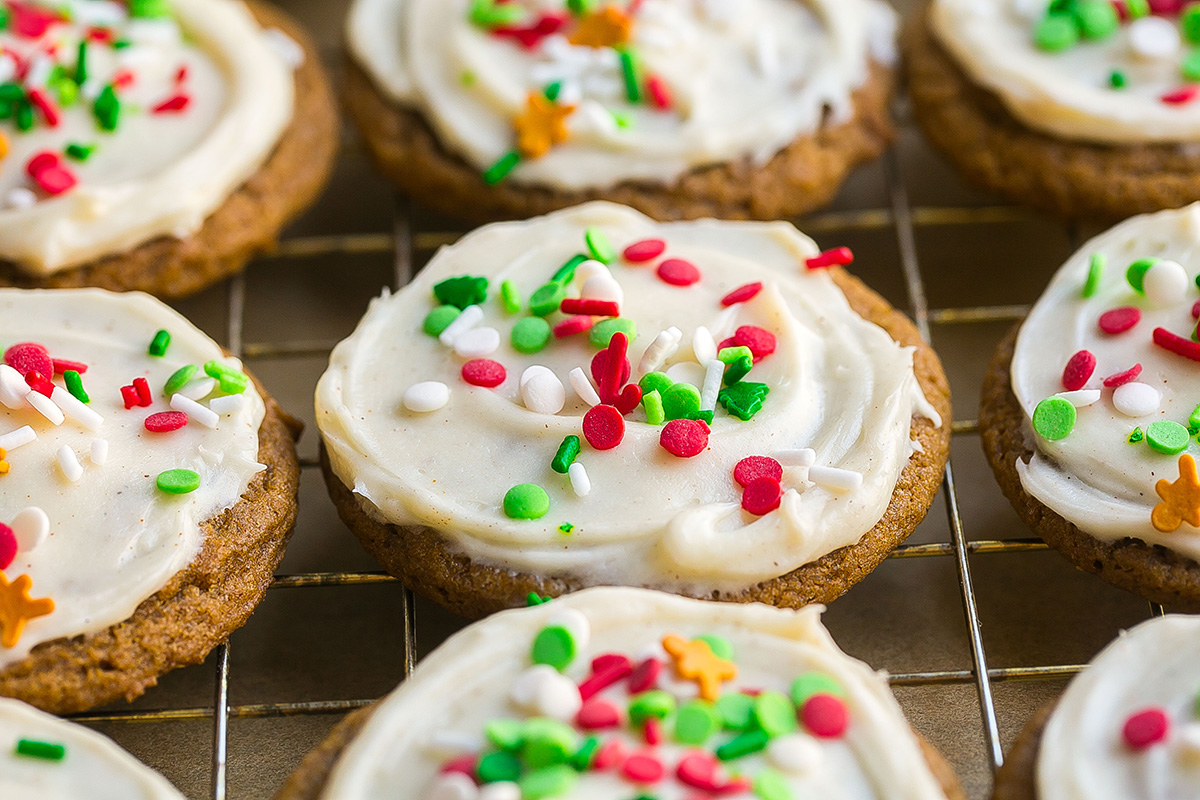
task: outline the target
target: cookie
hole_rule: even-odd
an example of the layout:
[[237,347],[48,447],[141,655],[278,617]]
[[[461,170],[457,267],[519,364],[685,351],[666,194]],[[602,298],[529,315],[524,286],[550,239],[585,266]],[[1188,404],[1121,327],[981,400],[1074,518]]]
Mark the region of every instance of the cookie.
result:
[[[330,86],[314,45],[294,21],[272,5],[224,0],[147,1],[132,4],[130,13],[99,0],[81,0],[73,22],[60,18],[53,4],[23,3],[20,24],[0,33],[5,49],[55,75],[48,87],[34,89],[27,74],[25,84],[10,84],[21,99],[1,99],[7,167],[0,176],[0,285],[28,288],[95,286],[115,291],[137,289],[170,298],[185,296],[242,270],[252,257],[272,247],[284,226],[313,202],[330,175],[338,140],[338,120]],[[44,46],[57,43],[56,58],[38,54]],[[12,67],[0,59],[0,75]]]
[[653,0],[622,6],[612,3],[449,3],[432,0],[357,0],[347,25],[346,105],[381,173],[416,200],[449,215],[479,222],[536,215],[597,199],[623,203],[661,220],[708,217],[767,220],[794,216],[827,205],[854,166],[880,156],[894,135],[889,109],[893,86],[895,12],[874,0],[758,0],[740,5],[735,16],[717,4]]
[[[902,42],[915,117],[929,140],[973,183],[1007,198],[1066,218],[1096,218],[1114,221],[1135,214],[1180,206],[1200,198],[1200,103],[1192,101],[1196,88],[1184,32],[1192,31],[1178,16],[1179,4],[1145,18],[1117,20],[1112,9],[1119,4],[1082,3],[1088,11],[1067,10],[1050,22],[1043,15],[1047,5],[1006,0],[933,0],[909,21]],[[1039,47],[1040,36],[1064,50],[1047,51]],[[1072,13],[1096,18],[1086,27]],[[1050,40],[1056,29],[1063,38]]]
[[293,442],[300,429],[232,359],[177,313],[144,294],[112,294],[101,290],[5,290],[0,290],[0,340],[11,343],[0,366],[0,626],[0,693],[59,714],[81,711],[119,699],[135,699],[170,669],[203,661],[209,651],[242,624],[262,598],[282,555],[296,515],[299,471]]
[[34,800],[86,798],[93,800],[184,800],[184,796],[158,773],[138,761],[108,738],[84,726],[55,718],[19,701],[0,698],[0,794],[11,800]]
[[657,223],[625,207],[596,202],[526,222],[488,225],[440,252],[409,287],[374,301],[355,333],[336,348],[316,394],[327,485],[343,519],[380,563],[417,592],[466,617],[520,604],[530,591],[552,596],[596,584],[641,585],[706,598],[797,606],[836,598],[880,563],[920,523],[939,486],[949,444],[949,394],[940,363],[909,321],[836,265],[853,257],[844,247],[824,253],[787,223]]
[[1194,278],[1200,267],[1191,243],[1200,230],[1200,205],[1134,218],[1089,241],[1064,264],[1024,322],[998,348],[984,382],[980,421],[983,447],[1003,491],[1025,522],[1080,569],[1093,572],[1112,584],[1162,604],[1200,606],[1200,501],[1189,488],[1200,483],[1192,476],[1200,423],[1195,404],[1200,397],[1197,363],[1200,351],[1190,336],[1196,325],[1194,306],[1200,298]]
[[820,622],[820,607],[786,611],[759,605],[719,605],[641,589],[595,588],[531,608],[502,613],[458,633],[426,658],[395,693],[346,719],[301,766],[277,796],[277,800],[384,798],[565,798],[579,796],[631,797],[651,786],[657,797],[685,797],[700,791],[722,796],[796,797],[839,792],[861,785],[914,798],[964,798],[953,771],[911,729],[882,675],[840,651]]
[[1200,778],[1196,755],[1200,750],[1200,715],[1197,710],[1197,690],[1200,685],[1200,670],[1197,663],[1200,621],[1193,617],[1174,615],[1149,620],[1122,634],[1073,679],[1060,699],[1042,709],[1024,727],[996,778],[992,800],[1061,800],[1078,797],[1188,796]]

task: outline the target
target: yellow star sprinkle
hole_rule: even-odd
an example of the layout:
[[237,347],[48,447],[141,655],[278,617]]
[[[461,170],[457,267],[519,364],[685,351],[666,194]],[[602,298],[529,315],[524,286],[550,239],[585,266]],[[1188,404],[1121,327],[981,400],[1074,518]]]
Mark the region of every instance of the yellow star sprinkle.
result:
[[538,92],[531,92],[528,98],[526,110],[514,121],[518,136],[517,146],[523,157],[533,159],[545,155],[553,145],[566,141],[569,137],[569,132],[565,124],[566,120],[575,110],[574,106],[557,105]]
[[8,473],[10,469],[10,464],[5,460],[7,455],[5,448],[0,448],[0,476]]
[[0,647],[11,648],[16,646],[27,622],[32,619],[50,614],[55,608],[54,600],[47,598],[33,599],[28,595],[33,582],[28,575],[22,575],[10,583],[5,575],[0,571]]
[[625,11],[615,6],[607,6],[602,10],[590,13],[582,18],[577,28],[570,38],[571,43],[578,46],[603,47],[613,47],[624,44],[629,40],[632,20]]
[[716,701],[720,695],[721,682],[733,680],[737,675],[736,665],[715,655],[708,643],[702,640],[688,641],[676,635],[668,635],[662,641],[663,647],[674,659],[676,672],[684,679],[693,680],[698,684],[702,698],[709,701]]
[[1185,454],[1179,457],[1180,478],[1173,483],[1165,479],[1160,479],[1155,488],[1163,502],[1155,506],[1152,513],[1151,520],[1155,528],[1162,532],[1172,532],[1178,529],[1184,520],[1194,527],[1200,527],[1200,477],[1197,473],[1197,464],[1191,455]]

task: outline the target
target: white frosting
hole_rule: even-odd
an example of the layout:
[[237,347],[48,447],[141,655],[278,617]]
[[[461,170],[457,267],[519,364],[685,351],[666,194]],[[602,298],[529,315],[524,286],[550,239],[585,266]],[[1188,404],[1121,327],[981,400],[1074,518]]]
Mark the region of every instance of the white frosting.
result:
[[[1093,800],[1139,798],[1147,800],[1183,800],[1196,796],[1196,787],[1200,785],[1200,757],[1195,738],[1200,725],[1197,700],[1200,695],[1200,617],[1173,615],[1147,621],[1127,632],[1103,650],[1084,671],[1071,682],[1049,720],[1042,739],[1037,764],[1038,800]],[[1171,722],[1167,740],[1140,752],[1134,752],[1123,742],[1122,727],[1129,716],[1152,707],[1165,711]]]
[[[49,129],[35,112],[38,125],[26,133],[18,132],[11,119],[4,126],[10,149],[0,179],[0,256],[32,274],[43,275],[129,249],[158,236],[188,237],[265,161],[291,117],[294,91],[290,68],[271,46],[245,5],[237,0],[169,0],[176,20],[125,19],[123,8],[116,5],[114,33],[134,43],[120,50],[92,42],[88,56],[88,74],[79,103],[61,110],[61,123]],[[26,208],[12,193],[35,187],[24,167],[33,155],[46,149],[62,154],[69,142],[97,146],[85,163],[63,156],[63,164],[76,174],[80,184],[61,195],[45,196]],[[78,39],[88,29],[80,24],[55,25],[37,41],[15,35],[11,29],[0,32],[0,45],[24,56],[57,42],[63,63],[74,69]],[[130,70],[136,79],[118,93],[123,106],[117,131],[101,131],[92,112],[93,99],[119,70]],[[175,77],[182,66],[188,70],[182,85],[191,102],[181,113],[152,114],[151,109],[178,93]],[[114,5],[101,0],[75,0],[76,15],[112,11]]]
[[[634,18],[631,43],[649,74],[657,75],[668,88],[675,105],[668,111],[626,101],[619,58],[614,49],[570,45],[562,33],[529,50],[510,39],[496,37],[468,20],[469,0],[355,0],[346,28],[350,50],[388,98],[422,113],[443,145],[483,171],[514,147],[513,119],[525,108],[527,96],[555,81],[565,81],[562,102],[579,106],[568,122],[571,138],[542,157],[519,164],[511,179],[573,190],[608,186],[626,180],[670,181],[694,167],[749,157],[761,164],[798,137],[818,130],[828,107],[835,122],[852,115],[851,93],[867,81],[870,60],[891,63],[896,12],[876,0],[740,0],[644,0]],[[530,13],[566,11],[560,0],[518,0]],[[611,114],[627,114],[632,124],[619,128]]]
[[[936,418],[913,374],[913,352],[855,313],[826,271],[805,271],[804,261],[819,250],[790,224],[704,221],[660,224],[621,206],[596,202],[526,222],[486,226],[440,252],[407,289],[375,300],[353,335],[338,345],[317,390],[317,419],[336,476],[372,511],[391,523],[433,526],[474,559],[538,574],[571,575],[586,583],[737,589],[781,575],[861,538],[882,516],[911,453],[910,428],[914,413]],[[694,458],[673,458],[659,444],[661,430],[637,411],[627,419],[623,443],[602,453],[585,444],[579,459],[590,477],[591,491],[580,497],[548,466],[564,436],[579,435],[587,404],[572,391],[559,414],[535,413],[522,404],[519,382],[530,366],[546,367],[566,387],[573,367],[587,370],[595,351],[584,335],[554,341],[537,355],[521,355],[510,346],[508,332],[520,316],[504,313],[497,298],[500,281],[511,280],[525,299],[581,247],[587,227],[600,229],[616,248],[655,236],[667,241],[666,257],[687,258],[702,272],[701,282],[686,288],[671,287],[656,277],[654,266],[614,261],[610,270],[625,292],[620,314],[638,324],[628,357],[635,368],[658,333],[676,325],[690,342],[695,328],[705,325],[719,342],[743,325],[757,325],[776,334],[779,347],[746,377],[771,387],[763,409],[748,423],[717,409],[707,451]],[[486,275],[492,283],[480,324],[501,329],[504,343],[491,357],[505,365],[508,379],[496,389],[471,388],[459,376],[462,360],[420,328],[433,303],[432,286],[445,278],[464,274]],[[846,492],[808,482],[804,469],[786,472],[782,508],[759,518],[744,513],[731,471],[741,458],[794,448],[813,448],[817,465],[861,473],[861,488]],[[507,519],[500,505],[510,486],[537,483],[551,495],[551,512],[537,521]],[[408,386],[432,379],[452,387],[446,408],[426,415],[402,411],[400,402]],[[754,280],[765,285],[756,298],[725,310],[719,300],[731,289]],[[690,347],[682,347],[662,367],[693,361]],[[575,525],[569,536],[559,530],[562,522]]]
[[[161,775],[142,764],[108,738],[86,727],[61,720],[16,700],[0,698],[0,795],[7,800],[183,800],[183,796]],[[16,746],[21,739],[64,746],[65,754],[61,761],[50,761],[16,754]]]
[[[257,471],[258,430],[265,413],[264,403],[251,384],[241,408],[212,429],[192,423],[172,433],[149,433],[143,426],[147,415],[170,410],[162,391],[166,381],[179,367],[216,360],[240,369],[238,360],[224,357],[219,346],[181,316],[149,296],[89,290],[30,291],[0,290],[0,343],[38,342],[54,357],[88,364],[82,380],[91,400],[89,408],[104,419],[94,432],[69,419],[56,428],[30,406],[14,410],[0,405],[0,435],[30,425],[38,439],[8,452],[9,473],[0,477],[0,521],[9,524],[25,507],[40,507],[49,518],[49,535],[33,549],[21,549],[5,572],[11,582],[23,574],[32,578],[32,597],[53,599],[55,611],[30,621],[16,648],[0,648],[0,668],[20,660],[38,643],[98,631],[127,619],[144,599],[155,593],[194,559],[204,541],[200,525],[236,503]],[[158,474],[179,467],[199,473],[201,488],[188,495],[168,495],[155,488]],[[146,377],[154,397],[152,407],[125,409],[120,390],[138,376]],[[83,475],[73,483],[64,476],[56,454],[64,447],[78,459]],[[147,347],[158,330],[169,330],[172,339],[165,357],[148,357]],[[107,460],[97,466],[93,443],[98,439],[107,443]]]
[[[1100,389],[1104,378],[1141,364],[1144,369],[1136,381],[1157,390],[1162,397],[1153,412],[1135,418],[1116,410],[1113,388],[1104,388],[1101,401],[1079,409],[1073,433],[1055,442],[1036,437],[1036,451],[1029,463],[1016,462],[1024,490],[1087,533],[1106,542],[1132,536],[1200,560],[1200,531],[1185,522],[1176,532],[1159,532],[1151,523],[1151,511],[1161,501],[1154,489],[1159,478],[1174,481],[1179,477],[1178,456],[1162,454],[1144,444],[1126,443],[1135,426],[1145,431],[1155,420],[1171,420],[1186,426],[1193,410],[1200,401],[1200,364],[1153,345],[1150,333],[1159,326],[1188,339],[1196,323],[1189,312],[1200,296],[1193,282],[1171,302],[1161,306],[1136,293],[1126,279],[1126,270],[1133,261],[1149,257],[1169,259],[1183,265],[1190,279],[1200,273],[1200,204],[1131,219],[1086,243],[1058,272],[1021,327],[1012,362],[1012,388],[1029,420],[1040,400],[1063,391],[1063,368],[1074,353],[1086,349],[1096,355],[1097,367],[1086,388]],[[1131,330],[1113,336],[1100,332],[1097,319],[1107,310],[1131,305],[1141,310],[1141,321]],[[1093,254],[1099,254],[1108,261],[1101,283],[1092,298],[1081,297]],[[1192,436],[1186,452],[1200,457],[1200,446]]]
[[[1180,72],[1182,57],[1192,50],[1187,44],[1158,59],[1139,55],[1131,41],[1135,26],[1123,25],[1107,39],[1082,41],[1064,52],[1045,52],[1035,45],[1034,30],[1049,4],[1044,0],[934,0],[930,8],[930,21],[937,37],[973,82],[995,93],[1015,117],[1030,128],[1063,138],[1118,144],[1146,142],[1185,142],[1200,139],[1200,102],[1173,104],[1163,102],[1162,97],[1188,84]],[[1113,89],[1108,80],[1115,69],[1125,74],[1128,83],[1121,89]]]
[[[381,703],[337,763],[322,796],[330,800],[397,800],[425,797],[442,763],[453,756],[433,743],[479,737],[490,719],[526,717],[508,700],[508,690],[529,667],[529,646],[540,629],[565,610],[581,612],[590,626],[590,641],[563,674],[577,683],[587,677],[590,659],[605,652],[625,654],[637,663],[647,646],[662,653],[657,643],[671,633],[685,638],[716,633],[731,642],[739,676],[722,687],[723,694],[746,687],[787,693],[795,677],[813,671],[834,678],[844,688],[850,723],[843,739],[815,739],[802,731],[797,737],[816,748],[812,766],[798,774],[778,770],[798,797],[857,798],[945,798],[883,676],[841,652],[820,623],[820,606],[794,611],[759,605],[720,605],[643,590],[603,588],[576,593],[535,608],[503,612],[458,633],[421,662],[414,674]],[[637,786],[612,770],[582,773],[569,798],[613,798],[637,795]],[[667,777],[653,788],[654,797],[671,800],[697,796],[674,779],[674,768],[680,757],[701,748],[680,746],[670,735],[671,720],[666,721],[664,742],[652,750],[667,767]],[[682,700],[696,697],[696,684],[676,679],[668,663],[659,685]],[[768,763],[761,752],[729,763],[727,767],[753,778]],[[622,732],[600,731],[601,738],[620,738],[634,751],[646,747],[636,730],[626,725]],[[629,702],[624,681],[600,695],[622,708]]]

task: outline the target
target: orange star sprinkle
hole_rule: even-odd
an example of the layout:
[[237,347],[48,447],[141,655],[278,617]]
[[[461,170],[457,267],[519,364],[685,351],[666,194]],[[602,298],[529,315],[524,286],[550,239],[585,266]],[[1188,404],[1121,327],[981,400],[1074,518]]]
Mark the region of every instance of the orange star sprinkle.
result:
[[720,658],[714,654],[709,644],[702,640],[688,641],[676,635],[669,635],[662,640],[663,648],[674,658],[676,672],[684,679],[693,680],[698,684],[702,698],[709,701],[716,701],[720,695],[721,682],[733,680],[737,675],[737,668],[735,664]]
[[565,123],[567,118],[574,112],[576,106],[557,105],[538,92],[530,92],[526,109],[515,121],[518,138],[517,144],[522,156],[532,159],[544,156],[554,144],[565,142],[570,135]]
[[624,44],[629,40],[632,22],[630,16],[623,10],[615,6],[607,6],[602,10],[590,13],[582,18],[577,28],[570,38],[571,43],[578,46],[603,47],[613,47]]
[[1196,463],[1191,455],[1185,454],[1179,457],[1180,478],[1173,483],[1165,479],[1160,479],[1156,485],[1156,492],[1164,501],[1154,507],[1151,517],[1152,525],[1161,532],[1172,532],[1178,529],[1184,520],[1194,527],[1200,527],[1200,476],[1198,476]]
[[47,598],[33,599],[28,595],[32,585],[32,579],[27,575],[22,575],[10,583],[5,575],[0,571],[0,647],[11,648],[16,646],[27,622],[32,619],[50,614],[55,608],[54,600]]
[[0,448],[0,476],[8,473],[10,469],[10,464],[5,460],[7,455],[5,448]]

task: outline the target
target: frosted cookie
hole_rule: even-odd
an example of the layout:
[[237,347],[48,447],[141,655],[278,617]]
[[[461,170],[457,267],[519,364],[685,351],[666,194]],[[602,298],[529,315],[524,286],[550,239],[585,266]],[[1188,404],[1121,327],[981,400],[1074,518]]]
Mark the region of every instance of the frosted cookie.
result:
[[1191,797],[1200,783],[1200,619],[1179,614],[1149,620],[1126,632],[1103,650],[1069,685],[1060,699],[1043,709],[1026,725],[996,778],[993,800],[1068,800],[1111,797],[1132,798]]
[[532,216],[593,199],[619,201],[660,219],[706,217],[778,219],[809,211],[828,203],[854,165],[878,157],[894,134],[888,107],[893,81],[895,12],[874,0],[355,0],[347,23],[347,105],[381,171],[417,200],[450,215],[478,221]]
[[274,7],[231,0],[69,0],[65,2],[22,0],[6,4],[0,27],[0,284],[24,287],[97,286],[112,290],[141,289],[167,298],[185,295],[241,270],[251,257],[272,245],[284,225],[313,201],[330,172],[337,141],[337,121],[330,88],[314,47],[294,22]]
[[24,290],[0,289],[0,342],[7,343],[0,366],[0,693],[58,713],[79,711],[120,698],[134,699],[172,668],[202,661],[210,650],[243,623],[263,595],[283,551],[295,517],[299,474],[293,441],[299,429],[220,347],[171,309],[143,294],[114,294],[99,290]]
[[939,485],[949,442],[949,393],[939,361],[906,318],[836,266],[853,258],[845,248],[824,252],[789,224],[706,221],[660,224],[622,206],[596,202],[526,222],[489,225],[442,250],[408,288],[374,301],[353,335],[337,346],[317,390],[317,422],[323,438],[327,483],[344,520],[381,564],[415,590],[468,617],[521,603],[529,591],[553,595],[596,584],[648,586],[700,597],[796,606],[835,598],[875,567],[921,521]]
[[928,800],[963,797],[952,769],[910,729],[883,676],[840,651],[820,622],[820,607],[792,611],[760,606],[717,605],[644,590],[601,587],[527,609],[502,613],[459,632],[425,659],[402,686],[371,709],[344,721],[288,782],[276,800],[397,800],[401,798],[546,800],[556,798],[653,796],[662,800],[708,796],[788,800],[806,797],[899,797]]
[[142,764],[108,738],[84,726],[60,720],[18,701],[0,698],[0,795],[7,800],[184,800],[184,796],[159,774]]
[[1069,217],[1092,216],[1111,219],[1182,205],[1200,198],[1200,60],[1195,53],[1200,40],[1200,9],[1188,2],[1151,0],[933,0],[913,20],[905,36],[906,61],[916,117],[930,140],[973,182],[1016,201]]
[[1200,348],[1195,338],[1200,299],[1196,281],[1200,268],[1200,204],[1134,218],[1089,241],[1064,264],[1023,323],[999,346],[985,380],[980,418],[983,446],[1004,492],[1026,523],[1082,570],[1091,571],[1115,585],[1162,603],[1200,604],[1200,480],[1196,475],[1195,457],[1200,453]]

